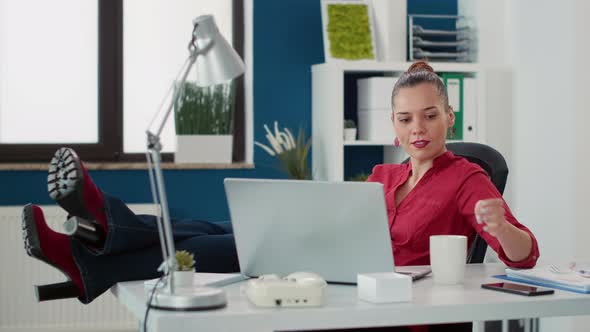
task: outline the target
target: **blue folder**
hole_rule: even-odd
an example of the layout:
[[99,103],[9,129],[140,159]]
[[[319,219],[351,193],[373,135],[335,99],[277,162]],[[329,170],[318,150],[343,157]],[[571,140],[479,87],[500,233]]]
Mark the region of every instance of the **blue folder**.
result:
[[590,290],[583,290],[578,288],[563,286],[565,285],[557,285],[550,282],[533,281],[528,279],[515,277],[504,275],[496,275],[492,277],[500,279],[511,281],[519,282],[533,285],[551,288],[563,290],[583,294],[590,294]]

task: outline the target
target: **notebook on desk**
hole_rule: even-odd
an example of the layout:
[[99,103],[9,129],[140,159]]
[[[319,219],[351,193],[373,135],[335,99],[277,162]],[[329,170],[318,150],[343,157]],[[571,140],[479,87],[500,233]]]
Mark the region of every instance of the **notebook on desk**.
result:
[[[286,275],[296,271],[309,271],[317,273],[329,282],[338,283],[356,283],[357,273],[394,272],[394,262],[382,184],[376,183],[350,182],[336,182],[227,178],[224,182],[241,271],[245,276],[254,277],[266,274]],[[395,272],[406,273],[417,279],[430,273],[429,267],[399,267]]]

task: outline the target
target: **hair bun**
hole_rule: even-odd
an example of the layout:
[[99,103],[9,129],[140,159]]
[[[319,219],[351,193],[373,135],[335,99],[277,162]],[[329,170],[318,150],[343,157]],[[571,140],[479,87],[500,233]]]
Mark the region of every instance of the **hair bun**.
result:
[[412,64],[407,71],[407,73],[414,72],[425,71],[430,72],[434,72],[433,68],[426,62],[424,61],[417,61]]

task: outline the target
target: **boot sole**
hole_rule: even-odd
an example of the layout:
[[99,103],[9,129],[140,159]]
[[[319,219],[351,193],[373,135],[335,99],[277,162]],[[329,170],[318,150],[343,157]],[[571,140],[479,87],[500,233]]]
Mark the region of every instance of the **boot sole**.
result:
[[28,255],[32,257],[40,260],[55,267],[43,254],[41,249],[33,211],[32,204],[28,204],[23,208],[22,219],[22,234],[26,251]]
[[28,204],[23,208],[22,219],[22,229],[24,242],[26,251],[28,255],[32,257],[42,261],[50,265],[65,274],[65,272],[59,267],[55,265],[49,260],[46,257],[43,253],[41,248],[33,210],[33,204]]
[[67,298],[78,297],[78,290],[74,283],[69,278],[63,270],[47,259],[43,253],[41,248],[34,216],[33,208],[32,204],[28,204],[23,208],[22,219],[22,232],[25,249],[28,255],[49,265],[63,273],[68,280],[65,282],[47,285],[35,285],[35,292],[38,302],[43,301]]
[[80,217],[91,220],[94,218],[84,205],[83,191],[84,175],[80,160],[75,151],[69,148],[60,148],[54,155],[50,163],[49,168],[47,182],[49,196],[54,200],[71,215]]

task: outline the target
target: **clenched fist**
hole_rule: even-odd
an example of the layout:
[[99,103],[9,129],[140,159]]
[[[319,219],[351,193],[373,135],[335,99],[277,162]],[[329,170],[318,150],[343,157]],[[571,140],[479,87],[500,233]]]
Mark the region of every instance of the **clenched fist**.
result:
[[480,200],[475,204],[474,212],[478,223],[485,223],[483,230],[496,237],[504,231],[509,224],[505,218],[505,212],[503,199],[498,198]]

